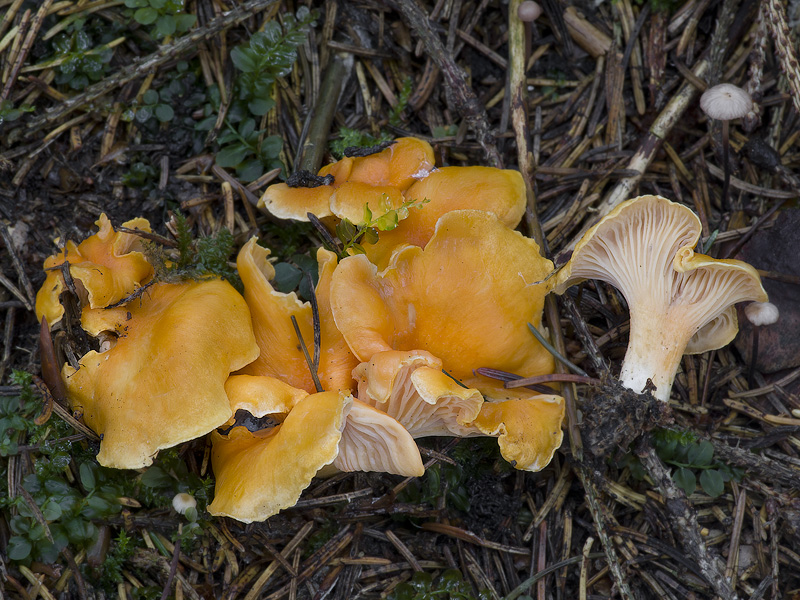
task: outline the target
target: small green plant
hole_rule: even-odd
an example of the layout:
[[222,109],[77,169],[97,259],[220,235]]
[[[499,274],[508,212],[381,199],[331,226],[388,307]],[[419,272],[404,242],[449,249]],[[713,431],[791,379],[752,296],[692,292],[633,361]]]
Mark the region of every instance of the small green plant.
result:
[[476,596],[468,582],[464,581],[460,571],[453,569],[448,569],[435,578],[429,573],[421,571],[414,573],[411,580],[400,584],[387,596],[387,600],[484,600],[492,597],[488,591],[483,590]]
[[336,234],[343,247],[339,250],[340,258],[344,258],[352,253],[365,253],[362,242],[373,244],[379,240],[379,231],[390,231],[396,228],[400,221],[408,217],[410,208],[420,209],[430,199],[404,201],[400,207],[392,208],[389,200],[384,194],[380,206],[381,214],[376,217],[365,203],[362,222],[355,224],[345,218],[338,223],[335,228]]
[[145,122],[154,117],[160,122],[169,122],[174,116],[174,111],[172,107],[161,99],[157,90],[149,89],[143,94],[141,104],[136,110],[134,116],[135,120],[139,122]]
[[403,81],[403,86],[398,97],[398,103],[391,109],[389,119],[389,124],[393,126],[399,126],[401,122],[401,115],[407,106],[413,90],[413,82],[410,76]]
[[60,33],[53,38],[51,44],[55,57],[51,64],[56,69],[55,83],[59,85],[67,85],[74,90],[82,90],[91,82],[99,81],[108,73],[110,61],[113,55],[113,50],[106,45],[95,46],[95,42],[88,28],[84,28],[82,22],[76,22],[69,27],[67,32]]
[[369,148],[394,139],[389,134],[383,133],[378,137],[373,136],[367,133],[345,127],[339,129],[339,138],[330,142],[329,147],[331,154],[338,159],[344,158],[346,149],[353,148]]
[[273,282],[274,286],[279,292],[288,293],[297,290],[300,298],[307,300],[311,298],[312,286],[316,286],[318,279],[318,265],[316,260],[308,255],[295,254],[290,257],[289,261],[274,264],[275,274]]
[[[714,459],[714,449],[712,444],[706,440],[700,441],[690,432],[665,429],[657,429],[652,433],[653,444],[657,454],[664,463],[675,468],[672,474],[673,482],[688,495],[696,491],[698,483],[703,491],[711,497],[719,497],[724,491],[725,483],[732,480],[739,481],[743,474],[741,470]],[[619,465],[628,467],[633,477],[640,480],[644,479],[645,473],[640,461],[631,454],[626,454]]]
[[145,244],[145,250],[151,263],[154,267],[155,274],[154,281],[176,282],[188,280],[203,280],[212,277],[220,277],[225,279],[241,292],[243,286],[236,269],[229,264],[228,260],[233,252],[234,242],[232,234],[225,227],[212,236],[205,236],[195,239],[185,216],[176,211],[175,216],[175,224],[177,231],[177,245],[178,255],[176,259],[170,259],[161,245],[154,242]]
[[125,6],[134,10],[132,17],[139,25],[152,26],[151,35],[158,40],[167,36],[184,33],[190,30],[196,22],[196,16],[192,14],[186,14],[184,0],[125,0]]
[[144,162],[136,162],[132,163],[126,173],[122,177],[123,184],[127,187],[134,188],[143,188],[153,183],[157,173],[155,168],[151,165]]
[[0,103],[0,124],[17,120],[26,112],[31,112],[35,109],[32,106],[25,104],[15,108],[11,100],[2,100]]
[[[304,43],[309,28],[317,15],[303,5],[294,16],[290,14],[284,15],[282,25],[276,21],[267,21],[263,30],[254,34],[248,43],[235,47],[231,52],[231,59],[238,73],[234,82],[232,99],[216,141],[220,147],[215,160],[219,167],[235,169],[238,178],[243,181],[254,181],[267,170],[284,167],[279,160],[283,142],[279,136],[267,136],[265,131],[258,128],[256,121],[268,113],[276,105],[271,96],[274,82],[290,72],[297,56],[297,47]],[[204,107],[204,118],[194,127],[201,132],[211,132],[217,124],[221,98],[218,88],[211,86],[209,90],[207,101]]]

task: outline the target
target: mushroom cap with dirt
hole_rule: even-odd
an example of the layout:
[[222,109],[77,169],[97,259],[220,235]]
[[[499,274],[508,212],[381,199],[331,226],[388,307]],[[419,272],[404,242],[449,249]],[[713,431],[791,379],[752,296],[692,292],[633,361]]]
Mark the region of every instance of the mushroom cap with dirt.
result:
[[399,196],[417,180],[426,177],[434,167],[435,159],[432,147],[426,141],[411,137],[398,139],[378,152],[364,156],[347,156],[322,168],[318,175],[322,178],[330,176],[332,181],[311,187],[290,187],[288,183],[271,184],[257,205],[278,218],[307,221],[309,212],[320,218],[335,216],[360,219],[365,204],[371,204],[370,208],[376,213],[383,196],[388,193],[393,197]]
[[753,267],[739,260],[720,260],[693,252],[702,230],[699,219],[689,208],[658,196],[642,196],[622,203],[587,232],[577,245],[569,262],[558,272],[555,291],[561,293],[574,284],[589,278],[609,282],[623,294],[630,308],[630,340],[620,376],[621,384],[641,394],[649,378],[655,386],[654,397],[667,402],[682,355],[688,351],[698,353],[722,347],[732,340],[737,330],[735,315],[730,308],[736,303],[750,300],[765,301],[767,296]]

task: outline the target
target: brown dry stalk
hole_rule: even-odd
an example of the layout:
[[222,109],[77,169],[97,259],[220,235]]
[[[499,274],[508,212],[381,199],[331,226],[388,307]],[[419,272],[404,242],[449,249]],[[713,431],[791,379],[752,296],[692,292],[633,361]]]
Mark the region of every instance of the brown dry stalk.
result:
[[779,59],[780,66],[787,78],[789,86],[792,92],[791,98],[796,110],[800,113],[800,67],[786,19],[786,8],[784,0],[764,0],[762,7],[769,28],[773,36],[776,53]]

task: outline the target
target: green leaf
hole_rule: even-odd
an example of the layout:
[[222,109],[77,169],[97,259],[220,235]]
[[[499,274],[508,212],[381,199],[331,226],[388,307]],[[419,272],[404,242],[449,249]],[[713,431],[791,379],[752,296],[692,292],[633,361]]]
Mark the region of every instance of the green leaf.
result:
[[148,7],[148,0],[125,0],[125,6],[128,8],[133,8]]
[[259,178],[263,173],[263,165],[260,160],[256,158],[245,162],[236,167],[237,175],[240,180],[244,182],[252,182]]
[[275,107],[276,103],[270,98],[258,98],[248,102],[248,108],[253,115],[258,116],[262,116],[266,114]]
[[377,229],[384,231],[390,231],[397,227],[399,221],[398,216],[396,211],[391,210],[378,218],[375,222]]
[[220,150],[216,157],[216,163],[221,167],[225,168],[230,167],[234,167],[240,164],[250,152],[250,149],[245,146],[239,145],[232,145]]
[[46,521],[54,521],[58,519],[63,515],[61,507],[56,501],[48,500],[44,505],[41,510],[44,517]]
[[241,122],[239,129],[239,135],[243,138],[247,139],[249,135],[255,131],[255,119],[249,118]]
[[693,494],[696,488],[696,475],[689,469],[681,467],[673,475],[673,479],[675,483],[679,488],[683,489],[687,496]]
[[9,559],[17,561],[26,559],[29,555],[32,547],[30,542],[26,539],[20,536],[12,536],[9,540],[8,546],[6,550]]
[[368,204],[364,204],[363,211],[362,223],[366,225],[371,224],[373,218],[373,214]]
[[89,463],[84,463],[80,465],[79,471],[80,475],[81,483],[87,491],[94,490],[96,483],[94,472]]
[[274,265],[275,276],[273,280],[274,287],[281,293],[288,293],[294,290],[300,281],[303,275],[302,271],[290,263],[282,262]]
[[149,25],[154,23],[158,18],[158,12],[152,8],[149,7],[140,8],[134,12],[134,20],[139,23],[143,25]]
[[157,119],[161,122],[167,122],[172,120],[174,116],[174,112],[171,106],[164,104],[158,104],[155,109],[155,115]]
[[174,16],[176,24],[177,31],[181,33],[185,33],[193,27],[197,19],[195,15],[191,14],[178,14]]
[[135,120],[140,123],[143,123],[150,119],[153,115],[152,109],[148,107],[144,106],[138,109],[135,115]]
[[282,148],[282,140],[280,136],[267,136],[262,142],[260,150],[263,156],[269,158],[274,158],[278,157]]
[[251,50],[237,46],[231,52],[231,58],[234,65],[237,69],[245,73],[250,73],[256,71],[258,67],[257,63],[257,59],[252,50]]
[[159,99],[159,95],[157,91],[152,89],[148,89],[142,96],[142,103],[148,105],[152,105],[157,103]]
[[714,498],[720,496],[724,491],[724,482],[722,474],[718,470],[708,469],[701,472],[699,480],[700,484],[705,493]]
[[694,445],[689,448],[687,457],[689,464],[698,467],[710,465],[713,457],[714,449],[712,444],[707,441],[703,441]]
[[174,34],[177,28],[177,24],[173,15],[163,15],[157,18],[155,30],[157,37],[165,37]]
[[369,227],[364,230],[363,241],[367,243],[374,244],[378,242],[379,236],[377,231],[375,228]]

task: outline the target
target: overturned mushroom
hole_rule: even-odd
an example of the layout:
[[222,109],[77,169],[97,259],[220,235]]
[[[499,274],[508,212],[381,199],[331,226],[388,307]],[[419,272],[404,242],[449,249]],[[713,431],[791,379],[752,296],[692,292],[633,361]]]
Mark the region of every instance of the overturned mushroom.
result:
[[717,260],[693,251],[701,232],[700,220],[689,208],[657,196],[642,196],[623,203],[588,231],[577,245],[570,260],[558,273],[556,291],[561,294],[570,286],[586,279],[597,279],[608,282],[620,290],[630,308],[630,340],[620,376],[621,384],[637,392],[643,392],[649,378],[655,386],[654,397],[666,402],[682,356],[691,342],[690,351],[699,352],[721,347],[731,341],[736,332],[735,314],[729,310],[733,304],[747,300],[766,301],[766,295],[756,271],[748,264],[734,260]]

